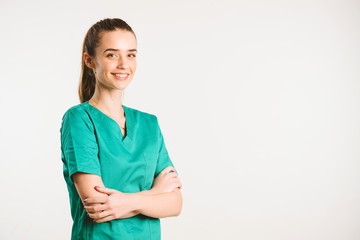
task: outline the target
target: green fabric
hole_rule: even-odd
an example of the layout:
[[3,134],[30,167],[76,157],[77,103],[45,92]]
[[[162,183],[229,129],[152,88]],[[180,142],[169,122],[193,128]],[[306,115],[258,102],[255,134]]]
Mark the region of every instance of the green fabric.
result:
[[105,187],[115,189],[127,193],[137,192],[151,189],[155,177],[167,166],[174,166],[168,154],[156,116],[122,105],[125,110],[127,134],[125,139],[116,121],[109,117],[87,102],[70,107],[63,116],[60,130],[61,140],[61,157],[63,164],[63,173],[69,193],[71,212],[73,220],[72,235],[71,239],[101,240],[112,239],[137,239],[141,240],[148,239],[156,240],[161,239],[160,219],[150,217],[140,214],[130,218],[114,220],[102,223],[94,223],[87,215],[75,186],[70,176],[77,172],[89,173],[101,176]]

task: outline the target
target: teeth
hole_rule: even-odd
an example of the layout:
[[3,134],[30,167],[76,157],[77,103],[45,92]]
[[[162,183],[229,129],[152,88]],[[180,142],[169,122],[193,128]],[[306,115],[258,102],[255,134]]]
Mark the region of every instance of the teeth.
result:
[[115,74],[116,76],[121,77],[125,77],[129,74]]

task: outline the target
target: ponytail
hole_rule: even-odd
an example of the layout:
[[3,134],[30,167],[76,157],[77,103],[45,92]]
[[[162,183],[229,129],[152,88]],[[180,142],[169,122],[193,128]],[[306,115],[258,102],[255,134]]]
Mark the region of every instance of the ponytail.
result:
[[79,85],[78,92],[80,103],[83,103],[91,99],[95,91],[96,80],[95,77],[94,72],[90,68],[86,66],[84,58],[85,48],[85,39],[84,41],[82,51],[81,70],[80,81]]

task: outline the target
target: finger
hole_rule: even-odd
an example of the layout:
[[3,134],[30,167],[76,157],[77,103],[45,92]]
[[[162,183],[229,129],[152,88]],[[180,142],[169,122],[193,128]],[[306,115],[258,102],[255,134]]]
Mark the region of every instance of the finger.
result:
[[181,188],[182,186],[182,184],[179,178],[175,177],[170,180],[171,181],[174,183],[175,183],[176,186]]
[[170,177],[177,177],[177,173],[175,172],[170,172],[172,173],[168,173],[166,174]]
[[180,181],[180,178],[178,176],[174,176],[170,179],[174,180],[174,179],[178,181]]
[[117,190],[107,188],[98,186],[96,186],[94,187],[96,191],[110,195],[117,192]]
[[177,175],[176,179],[181,183],[181,181],[179,177]]
[[84,203],[86,203],[86,205],[96,203],[103,203],[107,202],[108,198],[107,195],[106,197],[102,197],[90,198],[84,199]]
[[92,220],[96,223],[98,223],[110,221],[114,219],[115,218],[111,215],[108,216],[100,219]]
[[88,213],[88,216],[93,219],[95,220],[103,218],[110,216],[110,211],[103,211],[99,213]]
[[170,171],[174,171],[175,173],[175,168],[171,166],[169,166],[165,168],[160,172],[163,173],[169,173]]
[[177,184],[177,187],[182,188],[182,185],[180,181],[178,179],[175,183]]
[[85,210],[89,213],[94,213],[103,211],[107,209],[108,208],[106,204],[95,204],[97,205],[89,206],[84,206]]

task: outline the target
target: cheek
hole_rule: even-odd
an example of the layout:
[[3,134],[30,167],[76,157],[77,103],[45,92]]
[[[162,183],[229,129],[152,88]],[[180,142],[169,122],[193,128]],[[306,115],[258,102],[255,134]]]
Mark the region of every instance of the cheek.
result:
[[96,72],[99,72],[100,73],[104,71],[104,66],[103,62],[99,62],[99,60],[96,64]]
[[101,71],[105,77],[106,76],[111,75],[111,71],[112,73],[115,68],[116,70],[116,65],[109,63],[105,64],[107,65],[103,65]]
[[137,63],[135,61],[132,65],[132,70],[135,71],[137,67]]

